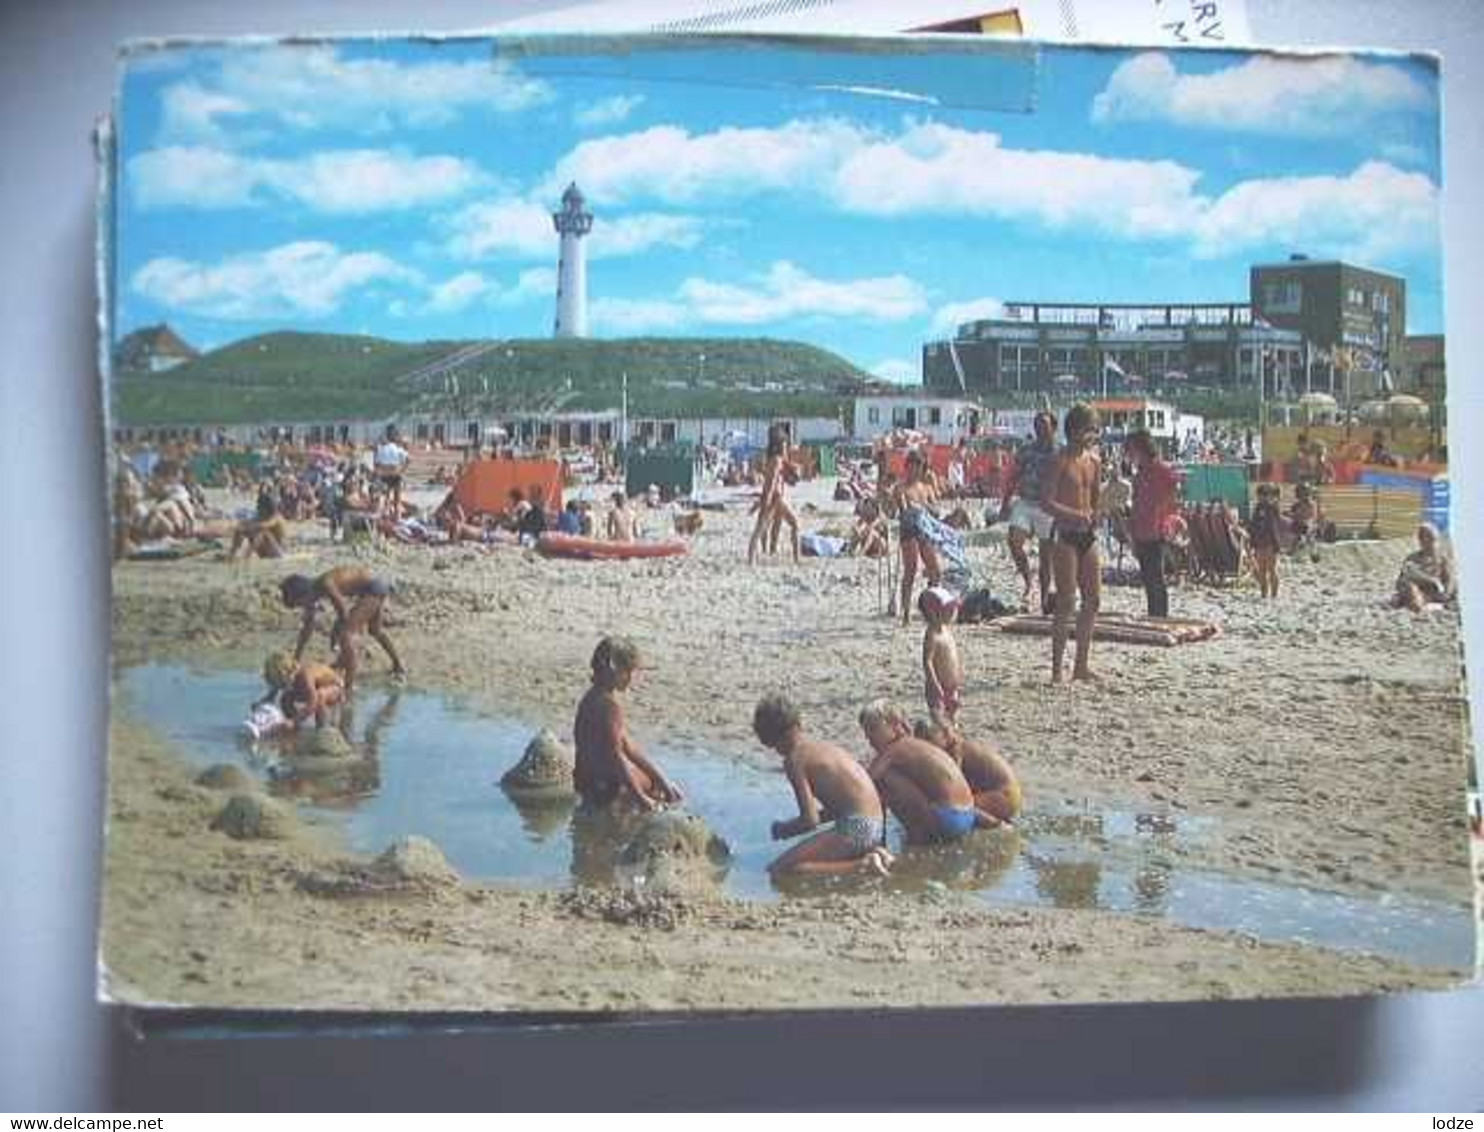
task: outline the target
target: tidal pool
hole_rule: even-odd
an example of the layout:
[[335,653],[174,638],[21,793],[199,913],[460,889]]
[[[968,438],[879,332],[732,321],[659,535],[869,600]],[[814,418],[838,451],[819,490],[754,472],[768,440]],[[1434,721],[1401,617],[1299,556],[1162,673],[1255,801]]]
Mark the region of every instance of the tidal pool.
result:
[[[115,677],[115,709],[173,742],[194,766],[233,762],[268,780],[272,791],[303,800],[306,819],[335,827],[354,851],[373,854],[409,833],[430,837],[466,877],[539,888],[612,881],[617,850],[605,824],[583,816],[571,802],[532,805],[508,797],[497,784],[541,724],[567,730],[569,710],[545,720],[518,720],[480,715],[441,695],[364,686],[340,726],[360,757],[351,769],[332,778],[295,777],[268,743],[254,750],[240,739],[240,722],[263,687],[255,672],[148,663],[123,669]],[[1471,909],[1399,897],[1366,898],[1250,880],[1183,866],[1177,850],[1210,831],[1213,819],[1105,810],[1064,800],[1049,804],[1031,796],[1031,808],[1014,831],[979,832],[957,847],[902,850],[900,828],[888,832],[899,861],[890,880],[868,882],[910,892],[938,886],[975,892],[991,905],[1098,909],[1163,918],[1179,924],[1389,956],[1423,966],[1468,968],[1474,955]],[[774,888],[765,866],[782,848],[768,838],[770,822],[794,814],[792,793],[781,770],[764,770],[717,752],[655,745],[651,751],[687,794],[687,806],[727,840],[733,852],[723,885],[733,895],[761,899],[805,897],[819,886]]]

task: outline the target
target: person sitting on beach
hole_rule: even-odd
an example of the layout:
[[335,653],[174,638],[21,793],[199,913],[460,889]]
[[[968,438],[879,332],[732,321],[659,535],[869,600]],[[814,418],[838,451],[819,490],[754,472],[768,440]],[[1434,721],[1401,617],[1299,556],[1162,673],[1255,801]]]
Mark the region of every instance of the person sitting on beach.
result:
[[288,543],[288,525],[279,509],[276,497],[271,493],[259,498],[257,518],[238,523],[233,534],[233,540],[227,556],[229,560],[237,558],[239,552],[245,551],[247,556],[256,556],[263,559],[280,558],[285,554]]
[[586,804],[607,805],[621,798],[643,810],[652,810],[663,804],[680,802],[684,796],[640,750],[629,735],[619,694],[628,690],[641,661],[635,644],[621,637],[604,637],[596,647],[591,659],[592,683],[578,705],[574,727],[575,749],[574,786]]
[[343,705],[346,687],[339,673],[329,666],[315,662],[301,663],[288,652],[278,652],[268,656],[263,673],[270,690],[254,707],[270,701],[277,697],[279,705],[290,725],[299,729],[313,716],[317,729],[326,726],[329,709]]
[[754,712],[753,729],[760,743],[780,754],[798,806],[798,817],[772,823],[771,834],[774,840],[785,840],[818,830],[823,821],[832,820],[832,825],[789,849],[767,867],[774,874],[831,874],[853,872],[886,873],[893,859],[885,847],[885,814],[881,800],[868,772],[845,749],[804,735],[798,709],[783,695],[770,695],[759,701]]
[[992,815],[979,813],[963,771],[943,750],[913,736],[905,714],[887,701],[877,700],[864,707],[858,719],[867,739],[876,754],[868,769],[889,809],[905,826],[909,845],[960,840],[977,826],[991,827],[999,823]]
[[393,591],[392,585],[361,567],[337,567],[313,579],[297,574],[285,578],[280,584],[281,599],[286,606],[303,610],[303,621],[293,655],[296,661],[301,659],[313,634],[320,600],[328,601],[337,615],[331,634],[332,647],[337,651],[335,666],[343,672],[347,693],[352,689],[359,666],[358,638],[361,632],[368,632],[385,651],[393,666],[392,671],[395,678],[404,680],[407,674],[393,643],[382,624],[386,601]]
[[591,538],[596,536],[596,518],[591,502],[585,499],[580,502],[579,509],[579,536]]
[[1076,648],[1072,679],[1093,681],[1096,677],[1088,665],[1094,628],[1101,601],[1101,570],[1094,519],[1098,512],[1101,468],[1096,448],[1101,426],[1097,411],[1082,402],[1070,408],[1063,423],[1067,442],[1046,475],[1040,504],[1054,519],[1053,569],[1056,598],[1052,642],[1052,683],[1062,682],[1064,654],[1074,608],[1080,593],[1081,607],[1076,620]]
[[1450,556],[1438,546],[1438,530],[1430,523],[1423,523],[1417,529],[1416,536],[1419,548],[1406,557],[1397,579],[1393,601],[1393,606],[1421,613],[1428,604],[1446,604],[1453,599],[1455,582]]
[[637,524],[637,517],[629,508],[626,494],[621,491],[613,494],[611,498],[613,506],[607,517],[607,537],[610,541],[627,543],[636,541],[638,537]]
[[1011,823],[1023,809],[1022,789],[1011,765],[1001,752],[986,741],[966,739],[960,730],[935,721],[921,720],[913,728],[914,737],[929,742],[947,752],[960,767],[972,791],[976,808],[990,815],[1002,823]]
[[571,536],[581,535],[582,520],[578,501],[573,499],[568,501],[564,509],[558,517],[557,528],[560,533]]
[[926,622],[922,651],[926,702],[933,719],[954,724],[962,704],[965,680],[962,661],[952,627],[959,605],[958,595],[940,587],[928,587],[919,597],[919,609]]
[[1394,467],[1400,465],[1400,461],[1387,447],[1385,435],[1383,430],[1378,429],[1374,431],[1371,444],[1367,452],[1364,462],[1368,464]]
[[856,506],[854,523],[850,543],[850,553],[863,557],[876,558],[884,556],[888,549],[889,528],[878,504],[874,498],[861,498]]
[[533,487],[530,492],[529,505],[516,524],[516,532],[523,541],[528,539],[533,542],[548,529],[548,519],[544,505],[544,491],[539,487]]

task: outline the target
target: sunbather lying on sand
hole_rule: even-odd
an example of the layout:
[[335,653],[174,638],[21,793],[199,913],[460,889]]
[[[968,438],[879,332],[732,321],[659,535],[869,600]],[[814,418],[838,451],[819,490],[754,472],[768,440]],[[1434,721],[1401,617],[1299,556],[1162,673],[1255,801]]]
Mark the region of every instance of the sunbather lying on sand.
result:
[[574,729],[576,752],[573,785],[586,803],[604,805],[622,799],[646,810],[683,800],[681,792],[642,753],[629,734],[619,694],[628,690],[641,661],[636,647],[624,638],[606,637],[597,645],[591,660],[592,684],[578,705]]
[[760,742],[783,756],[784,766],[797,801],[799,815],[791,820],[773,822],[771,832],[776,841],[816,831],[825,819],[834,823],[788,850],[769,865],[770,873],[819,874],[874,872],[885,874],[893,860],[885,846],[883,805],[869,774],[847,751],[826,742],[805,737],[797,708],[782,694],[764,697],[754,710],[753,729]]

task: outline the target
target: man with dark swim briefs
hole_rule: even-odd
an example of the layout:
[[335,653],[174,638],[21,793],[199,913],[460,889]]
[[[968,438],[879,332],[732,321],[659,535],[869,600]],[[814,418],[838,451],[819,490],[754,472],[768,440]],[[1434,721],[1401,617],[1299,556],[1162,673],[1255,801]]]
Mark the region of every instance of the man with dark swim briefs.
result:
[[347,693],[352,689],[359,666],[358,637],[364,630],[377,641],[392,662],[394,677],[404,679],[407,672],[383,624],[384,606],[393,589],[390,583],[361,567],[337,567],[313,579],[297,574],[288,576],[280,584],[281,599],[286,606],[303,610],[302,625],[293,655],[295,660],[301,659],[313,634],[320,600],[328,601],[337,615],[331,633],[331,644],[337,651],[335,666],[343,672]]
[[1089,666],[1090,648],[1101,596],[1101,566],[1095,524],[1099,501],[1102,465],[1097,452],[1101,423],[1095,410],[1080,402],[1069,409],[1063,425],[1067,441],[1047,475],[1042,492],[1042,507],[1054,520],[1053,572],[1056,598],[1052,640],[1052,683],[1062,682],[1065,647],[1071,624],[1073,605],[1081,598],[1076,624],[1076,650],[1072,679],[1089,681],[1096,678]]
[[606,637],[598,643],[591,660],[592,684],[578,705],[574,729],[576,752],[573,785],[586,804],[607,805],[621,798],[648,812],[661,804],[681,802],[681,792],[643,755],[628,733],[619,694],[627,690],[639,665],[639,650],[625,638]]

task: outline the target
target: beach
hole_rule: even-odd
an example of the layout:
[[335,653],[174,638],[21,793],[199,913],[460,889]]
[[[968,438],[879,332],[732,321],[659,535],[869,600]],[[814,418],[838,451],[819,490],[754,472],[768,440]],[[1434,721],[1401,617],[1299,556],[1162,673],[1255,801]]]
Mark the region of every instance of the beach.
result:
[[[197,785],[177,743],[120,710],[113,723],[103,944],[106,993],[126,1001],[199,1005],[610,1011],[1161,1000],[1355,994],[1457,984],[1467,970],[1094,908],[995,905],[942,885],[911,894],[866,890],[758,901],[698,892],[635,912],[592,897],[479,880],[387,895],[326,895],[306,880],[352,854],[312,821],[278,841],[236,842],[208,828],[224,797]],[[1006,635],[986,623],[956,629],[969,677],[962,727],[1001,746],[1023,779],[1030,813],[1124,813],[1194,825],[1201,833],[1166,846],[1174,868],[1242,884],[1322,891],[1359,901],[1416,900],[1463,911],[1473,903],[1463,792],[1467,743],[1456,612],[1415,615],[1385,608],[1405,542],[1324,545],[1318,563],[1283,560],[1281,597],[1263,604],[1252,586],[1172,590],[1172,614],[1219,623],[1218,638],[1166,649],[1098,642],[1092,655],[1102,683],[1051,686],[1047,639]],[[906,628],[882,615],[876,562],[850,559],[743,561],[750,524],[745,504],[710,513],[687,557],[644,562],[563,562],[511,547],[330,546],[321,525],[303,524],[285,561],[124,563],[114,567],[115,665],[167,662],[250,670],[293,640],[298,617],[277,602],[278,579],[356,560],[396,583],[388,624],[417,689],[451,698],[475,711],[524,719],[568,737],[594,644],[605,632],[630,635],[646,657],[627,709],[636,737],[674,752],[665,768],[684,787],[688,749],[776,773],[778,759],[751,736],[751,709],[762,694],[785,689],[798,703],[809,731],[866,754],[855,716],[864,702],[886,694],[921,715],[921,619]],[[818,480],[796,493],[806,531],[841,526],[849,515]],[[1019,593],[1010,560],[997,545],[970,546],[977,581],[1004,595]],[[1138,588],[1109,587],[1104,609],[1143,611]],[[388,664],[373,646],[364,669],[367,688],[385,684]],[[787,782],[778,773],[776,817],[792,812]],[[492,753],[473,750],[497,798]],[[644,521],[659,535],[669,520],[654,511]]]

